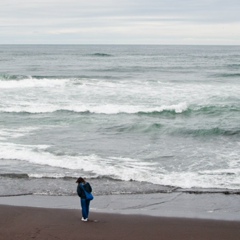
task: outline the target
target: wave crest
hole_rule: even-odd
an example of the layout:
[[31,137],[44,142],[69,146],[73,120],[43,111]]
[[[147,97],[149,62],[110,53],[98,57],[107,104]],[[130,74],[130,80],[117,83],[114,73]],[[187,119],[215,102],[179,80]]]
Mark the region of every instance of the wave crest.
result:
[[112,55],[111,54],[101,53],[95,53],[91,54],[91,56],[104,57],[111,57]]
[[19,75],[15,75],[3,74],[1,75],[0,73],[0,81],[4,81],[15,80],[20,80],[28,78],[30,78],[30,76]]
[[71,106],[65,107],[49,105],[38,107],[40,106],[31,105],[23,107],[21,106],[0,108],[0,112],[11,113],[35,114],[44,113],[55,113],[68,112],[84,114],[105,114],[109,115],[120,114],[143,114],[152,115],[160,114],[164,112],[168,112],[176,114],[182,113],[188,109],[187,103],[180,103],[175,105],[163,106],[152,108],[143,107],[139,106],[117,105],[109,104],[97,106]]
[[240,129],[231,129],[231,130],[219,128],[220,127],[214,127],[216,128],[202,129],[192,129],[180,130],[180,133],[183,134],[192,135],[197,137],[212,136],[229,136],[240,135]]
[[41,88],[58,87],[63,87],[68,81],[69,83],[69,79],[49,78],[36,78],[29,76],[30,77],[24,76],[9,76],[9,78],[7,77],[3,78],[0,78],[1,83],[0,85],[0,89],[12,89],[19,88],[23,89],[28,88],[43,87]]
[[222,74],[217,74],[216,77],[231,78],[236,78],[240,77],[240,73],[224,73]]

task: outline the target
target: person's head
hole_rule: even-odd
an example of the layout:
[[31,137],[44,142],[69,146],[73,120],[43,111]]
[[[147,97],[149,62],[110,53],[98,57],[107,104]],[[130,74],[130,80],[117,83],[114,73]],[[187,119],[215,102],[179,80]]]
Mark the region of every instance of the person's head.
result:
[[81,177],[79,177],[76,182],[77,183],[85,183],[85,180]]

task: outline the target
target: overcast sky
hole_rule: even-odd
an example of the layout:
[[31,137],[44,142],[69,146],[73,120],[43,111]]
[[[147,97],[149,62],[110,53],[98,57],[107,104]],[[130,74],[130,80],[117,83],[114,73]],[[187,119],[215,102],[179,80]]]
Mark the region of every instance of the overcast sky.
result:
[[240,0],[0,0],[0,44],[30,43],[33,44],[71,44],[209,44],[240,45]]

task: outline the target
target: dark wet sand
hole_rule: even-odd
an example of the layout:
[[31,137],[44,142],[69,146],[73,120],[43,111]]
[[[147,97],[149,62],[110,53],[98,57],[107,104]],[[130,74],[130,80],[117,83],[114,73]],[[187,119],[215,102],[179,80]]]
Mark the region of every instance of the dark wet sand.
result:
[[139,215],[123,215],[119,214],[91,213],[89,222],[82,222],[80,210],[68,209],[54,209],[10,206],[0,205],[0,240],[21,240],[36,239],[49,240],[53,239],[68,240],[76,239],[91,240],[117,240],[124,239],[139,240],[143,239],[158,240],[162,239],[165,240],[186,240],[190,239],[197,240],[240,240],[240,221],[224,221],[214,220],[174,218],[155,217]]

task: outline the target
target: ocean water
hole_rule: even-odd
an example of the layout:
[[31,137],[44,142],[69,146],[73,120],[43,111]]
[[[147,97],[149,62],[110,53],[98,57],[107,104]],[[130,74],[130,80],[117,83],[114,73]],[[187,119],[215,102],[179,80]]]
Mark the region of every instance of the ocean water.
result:
[[184,191],[198,191],[239,193],[240,189],[240,46],[152,46],[78,45],[0,45],[0,196],[28,194],[67,195],[75,194],[75,179],[81,175],[93,184],[95,194],[112,194]]

